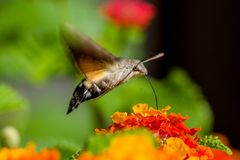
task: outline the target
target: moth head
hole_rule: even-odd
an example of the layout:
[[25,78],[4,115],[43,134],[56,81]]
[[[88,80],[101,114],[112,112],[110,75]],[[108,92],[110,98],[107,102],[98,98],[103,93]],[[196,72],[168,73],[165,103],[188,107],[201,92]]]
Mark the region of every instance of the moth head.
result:
[[147,59],[142,60],[137,63],[133,68],[133,71],[137,73],[134,74],[144,75],[147,75],[148,71],[147,73],[147,70],[143,64],[150,61],[160,58],[164,55],[164,53],[160,53],[156,55]]
[[139,62],[141,63],[139,63],[133,67],[132,71],[137,75],[147,75],[148,72],[146,68],[143,64],[144,63]]

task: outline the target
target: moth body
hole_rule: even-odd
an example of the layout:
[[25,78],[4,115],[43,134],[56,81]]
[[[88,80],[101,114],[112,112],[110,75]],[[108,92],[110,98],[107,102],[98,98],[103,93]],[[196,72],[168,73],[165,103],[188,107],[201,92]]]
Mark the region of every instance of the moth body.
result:
[[87,100],[93,99],[103,95],[109,92],[109,91],[123,83],[127,82],[131,77],[139,75],[145,75],[147,74],[147,70],[143,64],[137,65],[141,62],[139,60],[123,58],[120,58],[117,62],[108,69],[104,75],[104,76],[99,79],[90,80],[86,79],[84,79],[79,83],[75,89],[71,99],[70,102],[67,114],[71,112],[78,107],[79,104]]
[[70,54],[69,54],[72,58],[74,63],[79,71],[84,74],[84,79],[78,84],[74,91],[70,101],[68,109],[67,114],[77,108],[79,104],[87,100],[93,99],[105,94],[113,89],[118,86],[126,82],[131,78],[138,75],[147,75],[147,70],[143,64],[143,63],[162,57],[163,53],[157,55],[148,59],[142,61],[135,59],[131,59],[127,58],[117,57],[111,54],[111,53],[104,49],[95,42],[86,36],[81,33],[76,32],[72,27],[66,26],[62,31],[62,36],[65,42]]

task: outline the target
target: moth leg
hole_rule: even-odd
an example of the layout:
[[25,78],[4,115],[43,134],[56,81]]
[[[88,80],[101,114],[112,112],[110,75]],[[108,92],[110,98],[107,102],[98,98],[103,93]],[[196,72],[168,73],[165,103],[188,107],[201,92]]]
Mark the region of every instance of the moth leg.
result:
[[102,80],[101,86],[104,88],[108,88],[108,83],[110,82],[106,80]]
[[99,93],[101,93],[102,90],[99,88],[97,84],[93,83],[92,85],[93,87],[93,91]]

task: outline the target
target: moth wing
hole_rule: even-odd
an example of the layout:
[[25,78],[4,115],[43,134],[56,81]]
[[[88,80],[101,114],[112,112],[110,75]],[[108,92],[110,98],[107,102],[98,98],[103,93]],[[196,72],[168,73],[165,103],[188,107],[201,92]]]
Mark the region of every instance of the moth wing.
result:
[[108,69],[114,62],[114,61],[118,58],[114,56],[109,52],[100,46],[95,42],[93,40],[86,36],[82,33],[75,31],[72,27],[68,26],[64,26],[62,29],[62,36],[70,52],[70,54],[76,65],[79,70],[84,74],[87,79],[94,81],[102,77],[107,73]]

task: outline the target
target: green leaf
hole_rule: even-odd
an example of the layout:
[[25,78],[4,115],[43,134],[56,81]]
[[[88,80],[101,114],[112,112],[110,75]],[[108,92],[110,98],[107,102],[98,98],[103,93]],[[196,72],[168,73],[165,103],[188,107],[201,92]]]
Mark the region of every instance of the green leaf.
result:
[[112,135],[108,134],[104,135],[96,135],[91,137],[89,141],[88,149],[94,154],[96,154],[100,152],[105,148],[109,146],[110,141],[112,137]]
[[27,103],[25,99],[11,87],[5,84],[0,84],[0,114],[3,113],[15,110],[22,109],[26,107],[27,107]]
[[61,155],[61,159],[64,160],[69,159],[69,156],[70,158],[72,154],[76,152],[77,149],[78,151],[80,147],[81,146],[75,143],[77,142],[67,141],[61,141],[56,144],[54,146],[60,151]]
[[220,139],[216,136],[211,136],[212,135],[208,136],[203,137],[205,138],[200,139],[198,143],[201,145],[210,147],[211,148],[218,149],[226,152],[227,154],[232,155],[232,153],[231,149],[223,144]]

